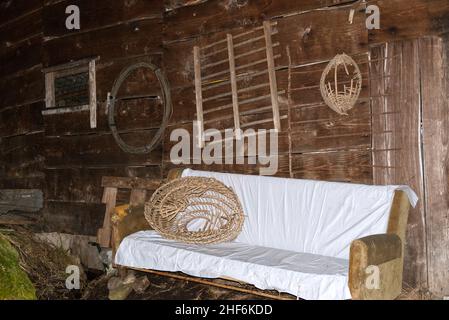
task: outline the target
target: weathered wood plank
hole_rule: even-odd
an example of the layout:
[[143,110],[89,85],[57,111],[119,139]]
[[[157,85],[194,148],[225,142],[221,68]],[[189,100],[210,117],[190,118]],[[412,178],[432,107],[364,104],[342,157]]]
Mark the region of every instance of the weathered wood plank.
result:
[[[88,0],[74,0],[69,3],[66,1],[60,1],[54,4],[48,3],[45,6],[43,11],[44,19],[44,30],[45,36],[50,38],[75,34],[81,32],[86,33],[99,29],[127,23],[136,22],[147,19],[161,19],[163,10],[163,1],[150,1],[140,0],[128,2],[118,2],[115,0],[103,0],[99,2]],[[82,15],[81,24],[81,30],[67,30],[65,23],[67,15],[65,12],[66,8],[69,4],[78,6]]]
[[378,6],[380,10],[380,30],[369,30],[369,40],[370,44],[380,44],[385,42],[417,38],[428,35],[442,34],[449,31],[449,3],[445,0],[434,0],[430,1],[422,0],[411,0],[407,1],[399,0],[370,0],[368,5],[372,4]]
[[4,49],[0,49],[0,57],[2,64],[0,67],[0,77],[8,76],[27,69],[37,66],[41,64],[42,38],[40,37],[34,37],[14,47]]
[[[75,60],[79,60],[87,57],[100,56],[100,63],[120,58],[161,52],[161,32],[162,25],[160,20],[151,19],[137,22],[133,24],[116,26],[105,29],[101,29],[87,33],[78,33],[68,37],[57,38],[43,42],[43,63],[45,67],[52,66]],[[151,35],[151,40],[148,39],[147,35]],[[114,42],[109,40],[114,38]]]
[[33,213],[38,211],[43,208],[43,194],[41,190],[35,189],[0,189],[0,214],[5,213],[12,211],[16,211]]
[[[55,137],[49,137],[45,138],[44,150],[46,157],[46,166],[51,168],[56,167],[61,168],[73,166],[77,167],[94,166],[100,167],[109,166],[144,165],[156,165],[160,164],[161,158],[161,148],[156,149],[148,155],[140,155],[128,154],[121,150],[113,138],[112,134],[103,134],[99,135],[90,135]],[[153,135],[154,131],[122,134],[122,138],[131,144],[137,146],[146,145]]]
[[[349,8],[337,8],[331,10],[319,11],[312,11],[299,15],[290,16],[279,20],[276,28],[280,32],[273,41],[278,41],[285,52],[285,48],[289,45],[290,51],[291,65],[297,65],[317,61],[329,60],[337,54],[344,53],[351,55],[368,51],[368,34],[365,24],[366,16],[364,11],[357,6],[353,6],[357,10],[352,25],[348,20]],[[286,55],[283,55],[282,59],[276,62],[276,66],[288,66],[288,60]]]
[[[138,131],[153,129],[159,129],[163,116],[163,108],[160,100],[146,99],[136,99],[122,102],[117,102],[115,107],[117,111],[115,119],[118,130],[127,132]],[[106,113],[106,105],[103,103],[98,106],[97,128],[91,129],[89,119],[90,115],[89,111],[83,111],[68,113],[47,115],[43,116],[46,135],[52,137],[66,135],[79,135],[93,133],[101,134],[110,132],[108,121],[108,116]]]
[[360,183],[372,184],[372,178],[371,155],[369,150],[357,150],[353,151],[345,151],[327,152],[307,154],[292,154],[292,177],[296,178],[318,180]]
[[44,188],[46,199],[55,201],[74,202],[97,203],[101,203],[101,199],[103,191],[102,182],[102,178],[105,176],[130,177],[138,177],[146,179],[162,179],[161,174],[161,168],[159,164],[158,166],[152,166],[124,167],[114,166],[107,168],[79,168],[49,169],[45,170],[45,175],[47,183]]
[[[374,56],[397,56],[397,59],[390,59],[371,70],[371,78],[381,78],[384,74],[384,83],[373,83],[373,92],[386,94],[383,101],[377,101],[372,105],[374,113],[388,112],[387,118],[379,117],[373,118],[373,149],[378,150],[388,150],[388,156],[382,156],[382,152],[373,153],[374,179],[374,184],[406,184],[413,188],[420,200],[417,207],[410,212],[407,234],[407,242],[405,256],[404,281],[413,287],[427,287],[426,242],[425,222],[424,193],[420,151],[420,114],[421,110],[418,44],[418,40],[386,44],[382,47],[383,53],[376,52]],[[400,115],[394,113],[400,110]],[[381,74],[377,74],[381,70],[383,70]]]
[[42,10],[36,10],[27,15],[22,16],[15,20],[10,23],[2,24],[2,20],[0,20],[0,50],[4,50],[10,48],[14,48],[20,45],[20,43],[28,41],[32,37],[42,38]]
[[156,190],[160,185],[162,179],[148,179],[133,177],[135,178],[127,177],[116,177],[106,176],[102,178],[102,187],[109,187],[129,189],[139,189]]
[[89,203],[57,202],[53,201],[47,201],[45,208],[43,210],[43,221],[41,225],[45,232],[56,232],[72,234],[96,236],[97,235],[97,231],[102,225],[104,216],[105,204]]
[[246,26],[260,24],[261,20],[261,9],[270,2],[266,0],[257,0],[238,5],[224,1],[210,1],[194,6],[180,8],[169,12],[165,15],[164,24],[164,41],[169,42],[211,33],[239,26]]
[[110,247],[111,242],[112,230],[112,220],[111,222],[112,215],[116,206],[117,188],[112,188],[108,187],[104,190],[102,202],[106,205],[103,226],[98,230],[97,237],[97,241],[101,247],[107,248]]
[[421,78],[422,102],[423,142],[423,159],[424,179],[426,194],[425,201],[428,256],[428,268],[429,290],[438,297],[449,296],[449,254],[447,248],[449,241],[449,203],[448,199],[449,189],[448,183],[449,179],[449,136],[448,132],[449,124],[449,71],[449,37],[442,38],[427,38],[419,40],[420,74]]
[[[0,144],[0,176],[5,188],[33,188],[42,189],[42,185],[44,176],[43,170],[44,160],[42,149],[43,133],[37,133],[35,134],[14,136],[9,138],[3,138]],[[29,178],[29,182],[25,181]]]
[[35,102],[44,100],[45,96],[45,85],[44,76],[41,71],[39,66],[28,70],[23,70],[19,73],[13,76],[0,78],[0,110],[10,107],[18,106],[35,103]]
[[0,21],[3,23],[7,23],[21,17],[25,15],[32,14],[33,12],[42,8],[43,3],[42,0],[27,0],[25,1],[4,1],[0,2]]
[[0,138],[8,137],[35,132],[42,130],[43,122],[41,112],[44,107],[43,101],[7,109],[0,111]]

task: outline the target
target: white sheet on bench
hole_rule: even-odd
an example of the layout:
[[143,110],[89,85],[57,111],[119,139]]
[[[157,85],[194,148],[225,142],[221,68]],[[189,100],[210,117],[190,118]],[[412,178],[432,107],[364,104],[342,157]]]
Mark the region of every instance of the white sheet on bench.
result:
[[242,232],[235,241],[252,245],[275,248],[292,251],[316,254],[345,259],[349,259],[349,252],[351,241],[370,235],[386,233],[392,201],[396,190],[404,190],[408,195],[412,206],[416,205],[417,199],[416,194],[407,186],[379,186],[270,177],[233,174],[192,170],[188,169],[183,171],[183,176],[195,176],[212,177],[222,182],[233,189],[239,197],[246,216]]
[[348,265],[350,244],[353,240],[366,236],[386,232],[392,201],[396,190],[406,191],[413,206],[417,204],[417,197],[411,189],[405,186],[377,186],[231,174],[189,170],[185,170],[182,176],[200,176],[216,178],[234,190],[240,199],[246,217],[242,232],[233,243],[204,246],[197,246],[165,240],[154,232],[141,232],[127,237],[121,244],[116,256],[116,263],[128,267],[169,271],[181,271],[193,276],[209,278],[229,277],[252,284],[261,289],[272,289],[289,293],[304,299],[351,299],[348,287]]
[[115,258],[116,264],[139,269],[148,269],[173,272],[180,271],[193,276],[208,278],[228,277],[250,283],[260,289],[267,290],[273,289],[281,292],[285,292],[304,299],[350,299],[351,297],[348,286],[348,260],[317,255],[256,246],[236,242],[203,246],[186,244],[164,239],[154,231],[141,231],[125,238],[121,244]]

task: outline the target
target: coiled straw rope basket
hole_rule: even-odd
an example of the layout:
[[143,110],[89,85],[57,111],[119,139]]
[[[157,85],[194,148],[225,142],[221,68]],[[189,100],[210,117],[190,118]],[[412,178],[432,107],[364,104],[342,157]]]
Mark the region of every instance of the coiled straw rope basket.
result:
[[195,244],[207,244],[225,242],[233,240],[240,234],[244,220],[243,210],[237,196],[232,189],[215,179],[200,177],[184,177],[170,182],[159,188],[153,195],[150,201],[145,204],[145,216],[150,225],[165,238]]
[[[355,61],[349,56],[345,54],[341,54],[334,57],[327,66],[323,72],[320,83],[320,90],[325,103],[333,110],[339,114],[346,115],[349,110],[353,108],[357,101],[361,91],[362,83],[362,76],[359,68]],[[340,67],[343,67],[347,79],[338,79],[338,72]],[[328,80],[329,74],[331,79]]]

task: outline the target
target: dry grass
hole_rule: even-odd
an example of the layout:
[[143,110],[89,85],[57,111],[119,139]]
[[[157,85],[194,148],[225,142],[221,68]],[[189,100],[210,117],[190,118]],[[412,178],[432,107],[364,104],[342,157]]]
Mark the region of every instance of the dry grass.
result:
[[[60,248],[53,246],[36,238],[33,233],[22,227],[0,231],[16,249],[20,256],[20,266],[28,275],[36,289],[37,298],[41,300],[49,300],[78,299],[81,292],[78,290],[69,291],[64,284],[68,275],[65,272],[68,265],[79,265],[78,261],[64,250]],[[85,280],[83,276],[81,278],[81,287],[84,287]]]

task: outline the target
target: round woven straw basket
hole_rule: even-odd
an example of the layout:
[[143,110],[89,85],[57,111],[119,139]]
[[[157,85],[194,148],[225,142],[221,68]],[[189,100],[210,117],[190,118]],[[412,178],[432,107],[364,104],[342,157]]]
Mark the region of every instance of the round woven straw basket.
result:
[[[343,115],[347,115],[349,110],[353,108],[359,97],[362,86],[362,76],[359,68],[355,61],[349,56],[345,54],[340,54],[333,58],[326,67],[322,75],[320,83],[320,90],[325,103],[333,110],[339,114]],[[342,67],[346,76],[340,80],[338,72]]]
[[145,204],[145,216],[150,225],[165,238],[195,244],[207,244],[225,242],[233,240],[240,234],[244,220],[244,214],[238,198],[232,189],[215,179],[200,177],[184,177],[172,181],[159,188],[153,195],[150,201]]

